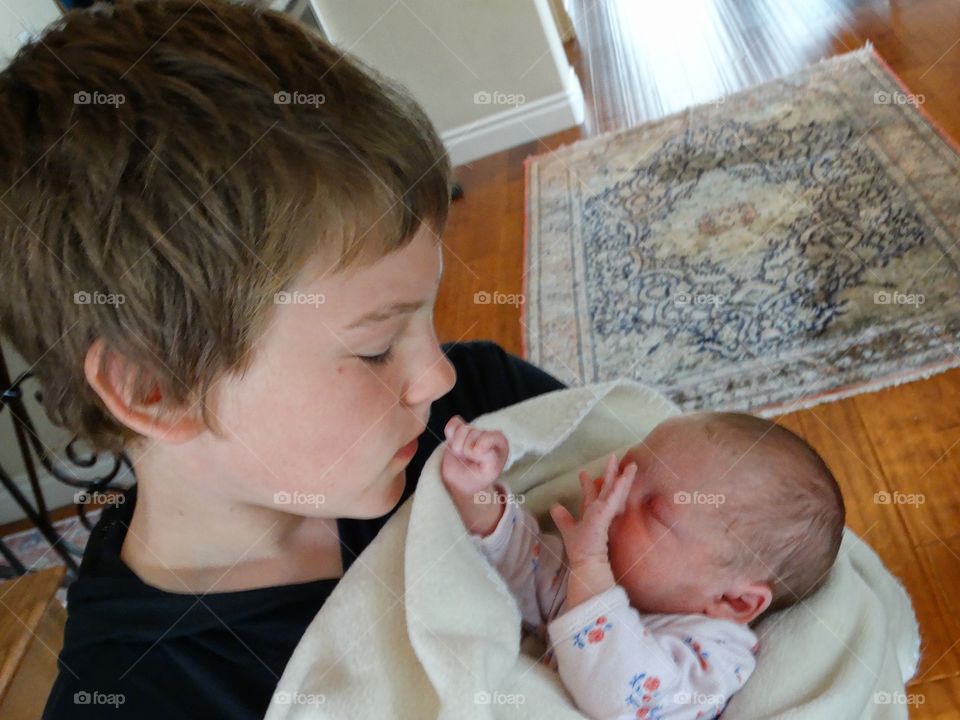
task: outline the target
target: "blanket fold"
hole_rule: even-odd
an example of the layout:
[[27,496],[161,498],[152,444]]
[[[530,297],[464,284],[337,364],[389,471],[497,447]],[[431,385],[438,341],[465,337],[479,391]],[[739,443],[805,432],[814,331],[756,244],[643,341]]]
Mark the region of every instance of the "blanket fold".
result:
[[[509,590],[467,533],[439,477],[442,444],[426,462],[415,495],[397,512],[347,572],[303,636],[280,681],[265,720],[305,718],[542,718],[552,720],[582,718],[554,673],[540,661],[534,644],[521,644],[520,615]],[[890,720],[908,717],[903,685],[915,672],[919,656],[919,633],[908,595],[868,546],[847,529],[835,568],[824,587],[802,604],[762,620],[755,629],[761,640],[757,669],[745,688],[731,700],[723,716],[737,720],[784,718]],[[546,509],[557,500],[575,512],[579,502],[579,468],[599,474],[607,455],[633,445],[662,420],[680,411],[659,393],[628,379],[552,392],[475,419],[475,426],[503,431],[511,443],[504,480],[548,530],[553,526]]]

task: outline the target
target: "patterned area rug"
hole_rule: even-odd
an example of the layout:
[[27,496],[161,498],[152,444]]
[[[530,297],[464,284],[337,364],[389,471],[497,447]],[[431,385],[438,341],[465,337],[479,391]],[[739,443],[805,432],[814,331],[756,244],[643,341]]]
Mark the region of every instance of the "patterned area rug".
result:
[[[15,556],[29,571],[37,571],[65,564],[38,529],[30,529],[5,536],[3,540]],[[52,523],[60,535],[82,551],[85,547],[89,537],[89,532],[78,517],[74,516]],[[13,570],[2,556],[0,556],[0,566],[5,576],[13,574]],[[98,509],[86,513],[91,524],[96,524],[102,511]],[[66,587],[61,587],[55,595],[66,608]]]
[[924,98],[910,96],[869,47],[807,68],[800,72],[644,126],[587,140],[527,161],[527,232],[524,323],[525,356],[573,386],[627,376],[661,389],[686,410],[705,408],[747,410],[770,414],[927,375],[960,364],[960,249],[960,157],[917,111]]

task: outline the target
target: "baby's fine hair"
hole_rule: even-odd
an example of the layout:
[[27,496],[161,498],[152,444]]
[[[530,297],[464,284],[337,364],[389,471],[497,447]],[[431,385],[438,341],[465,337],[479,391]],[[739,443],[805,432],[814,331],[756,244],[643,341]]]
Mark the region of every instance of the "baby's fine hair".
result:
[[315,259],[332,272],[373,261],[405,245],[424,226],[437,238],[448,218],[450,159],[430,121],[408,92],[281,13],[222,0],[122,0],[66,13],[39,38],[21,48],[0,75],[0,330],[38,376],[48,416],[99,450],[120,450],[138,435],[113,417],[85,379],[84,358],[97,338],[133,368],[123,389],[133,403],[160,393],[163,409],[189,407],[216,431],[205,400],[215,401],[217,379],[244,372],[277,304]]
[[753,415],[729,412],[702,413],[702,427],[709,441],[728,452],[735,463],[725,480],[730,489],[721,508],[733,550],[728,561],[739,569],[753,572],[770,584],[773,600],[766,613],[783,609],[801,601],[820,588],[826,580],[838,554],[845,522],[845,505],[839,486],[825,462],[807,442],[787,428]]

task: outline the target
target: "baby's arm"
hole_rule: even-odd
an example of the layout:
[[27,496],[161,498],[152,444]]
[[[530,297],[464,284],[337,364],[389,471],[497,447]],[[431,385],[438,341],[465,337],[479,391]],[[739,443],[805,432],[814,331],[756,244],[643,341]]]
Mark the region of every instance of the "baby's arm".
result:
[[528,512],[522,510],[516,498],[507,485],[502,485],[506,502],[503,516],[493,532],[484,537],[475,537],[475,542],[483,554],[504,580],[516,601],[523,620],[534,630],[543,625],[554,607],[560,586],[563,547],[559,537],[541,532],[536,518]]
[[458,417],[454,417],[446,427],[447,443],[441,463],[441,477],[477,546],[502,577],[516,600],[524,621],[535,628],[543,623],[557,593],[562,561],[562,543],[558,537],[541,535],[537,521],[532,515],[521,510],[516,498],[505,484],[497,481],[506,459],[508,446],[506,438],[499,432],[478,430],[467,425]]
[[696,615],[656,615],[643,619],[630,605],[623,587],[615,586],[555,618],[548,626],[548,632],[562,680],[582,712],[599,720],[630,718],[662,718],[666,720],[709,719],[718,716],[731,696],[740,689],[756,666],[752,650],[756,642],[756,635],[746,627],[733,622]]

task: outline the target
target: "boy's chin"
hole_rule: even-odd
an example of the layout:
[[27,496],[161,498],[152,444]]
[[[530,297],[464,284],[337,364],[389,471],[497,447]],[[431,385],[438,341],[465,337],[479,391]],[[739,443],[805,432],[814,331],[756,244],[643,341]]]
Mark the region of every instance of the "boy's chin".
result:
[[406,472],[402,470],[396,474],[387,487],[385,494],[390,497],[389,506],[384,512],[391,510],[399,501],[403,493],[406,483]]
[[406,473],[402,470],[384,483],[369,488],[359,501],[356,513],[351,513],[352,517],[373,518],[381,517],[394,509],[402,496],[406,482]]

